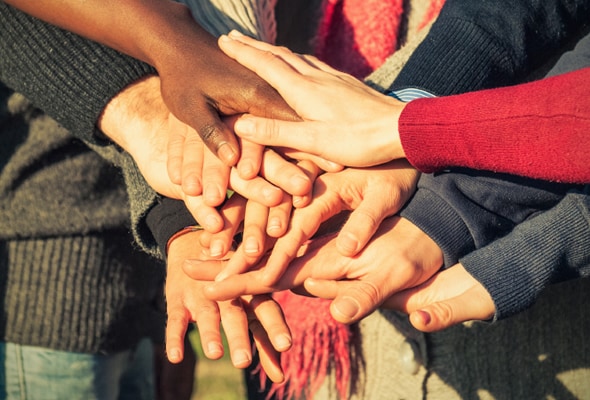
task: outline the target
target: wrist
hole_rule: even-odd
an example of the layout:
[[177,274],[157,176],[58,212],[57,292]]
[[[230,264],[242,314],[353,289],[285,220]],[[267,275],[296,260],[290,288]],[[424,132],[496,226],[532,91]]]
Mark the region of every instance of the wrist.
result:
[[149,106],[154,104],[155,97],[160,95],[160,91],[159,86],[160,82],[158,76],[150,75],[130,84],[109,101],[103,110],[97,122],[98,128],[111,140],[130,153],[130,146],[137,142],[131,136],[138,130],[131,128],[146,119],[146,113],[153,112],[153,110],[148,110],[145,104]]

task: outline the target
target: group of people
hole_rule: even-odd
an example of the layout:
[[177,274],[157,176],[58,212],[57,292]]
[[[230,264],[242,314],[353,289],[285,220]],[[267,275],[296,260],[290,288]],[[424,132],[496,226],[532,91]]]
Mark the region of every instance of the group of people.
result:
[[[590,268],[590,168],[587,161],[590,102],[584,92],[590,77],[589,1],[466,1],[356,2],[352,0],[317,2],[230,1],[188,2],[189,7],[172,1],[64,1],[59,4],[7,0],[0,4],[0,78],[2,82],[2,227],[3,293],[0,390],[5,398],[156,398],[188,398],[192,389],[194,357],[186,343],[187,328],[195,321],[206,357],[222,357],[221,321],[234,365],[263,377],[248,380],[250,397],[365,398],[471,398],[488,394],[496,398],[579,397],[588,391],[590,351],[585,336],[590,319],[585,309]],[[413,18],[425,20],[416,10],[441,10],[435,20],[363,81],[365,70],[331,61],[339,42],[325,27],[356,27],[349,15],[374,3],[407,13],[406,28]],[[280,10],[298,5],[316,19],[321,5],[331,23],[323,25],[320,59],[270,44],[282,40]],[[392,36],[369,29],[371,46],[382,40],[391,48]],[[326,327],[342,334],[336,343],[321,339]],[[317,325],[317,340],[303,341],[307,324]],[[168,360],[155,366],[164,341]],[[338,59],[347,60],[347,50],[362,51],[341,47]],[[460,324],[475,319],[493,324]]]

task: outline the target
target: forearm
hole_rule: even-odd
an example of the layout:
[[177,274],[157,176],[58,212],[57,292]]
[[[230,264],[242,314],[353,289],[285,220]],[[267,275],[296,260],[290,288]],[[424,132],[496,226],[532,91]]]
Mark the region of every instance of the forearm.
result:
[[196,34],[200,40],[209,40],[211,45],[216,46],[215,39],[203,31],[194,21],[187,7],[171,0],[90,0],[81,2],[76,0],[45,0],[32,2],[25,0],[6,0],[5,2],[31,15],[67,30],[108,46],[159,68],[160,64],[196,45],[190,43]]
[[429,173],[452,167],[462,167],[514,174],[533,178],[574,183],[590,183],[590,166],[587,161],[587,153],[590,146],[590,105],[586,83],[590,81],[590,67],[575,72],[526,84],[505,88],[475,92],[456,96],[416,100],[406,106],[399,119],[399,132],[406,157],[419,170]]
[[555,207],[519,225],[507,236],[494,242],[487,246],[466,256],[460,260],[467,271],[485,287],[494,300],[497,309],[496,318],[505,318],[531,306],[544,288],[551,284],[571,279],[590,276],[590,209],[590,195],[586,186],[586,192],[571,192]]
[[88,141],[96,141],[95,131],[96,123],[106,104],[126,86],[144,76],[155,73],[154,69],[146,64],[106,47],[48,24],[0,2],[0,79],[13,89],[23,94],[37,106],[59,122],[73,134]]
[[459,258],[509,233],[516,225],[556,205],[574,185],[558,184],[507,175],[481,172],[477,173],[470,171],[456,171],[433,175],[424,173],[419,182],[417,192],[400,214],[416,225],[432,238],[444,252],[446,266],[454,265]]

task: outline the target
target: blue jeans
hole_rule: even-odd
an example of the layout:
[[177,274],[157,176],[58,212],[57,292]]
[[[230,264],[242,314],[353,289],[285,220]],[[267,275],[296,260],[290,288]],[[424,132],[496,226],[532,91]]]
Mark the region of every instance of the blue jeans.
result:
[[17,400],[115,400],[119,399],[140,400],[155,400],[153,348],[150,339],[144,339],[133,349],[110,355],[97,355],[59,351],[4,342],[0,342],[0,399]]

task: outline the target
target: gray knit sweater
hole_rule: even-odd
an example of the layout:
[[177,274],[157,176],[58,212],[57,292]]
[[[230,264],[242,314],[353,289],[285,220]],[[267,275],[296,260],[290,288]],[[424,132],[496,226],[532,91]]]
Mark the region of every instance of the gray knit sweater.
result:
[[[108,100],[129,83],[154,70],[101,46],[90,44],[77,37],[42,23],[0,3],[0,79],[8,85],[26,94],[39,106],[55,115],[77,135],[93,145],[108,161],[7,86],[0,85],[0,260],[1,340],[59,350],[93,353],[106,353],[131,348],[141,337],[152,336],[161,340],[164,318],[157,305],[162,293],[164,267],[159,261],[137,250],[131,235],[131,214],[137,219],[155,199],[155,194],[146,188],[128,158],[111,145],[101,141],[95,133],[94,121]],[[133,202],[134,212],[130,212],[129,193],[140,202]],[[150,195],[136,196],[142,192]]]

